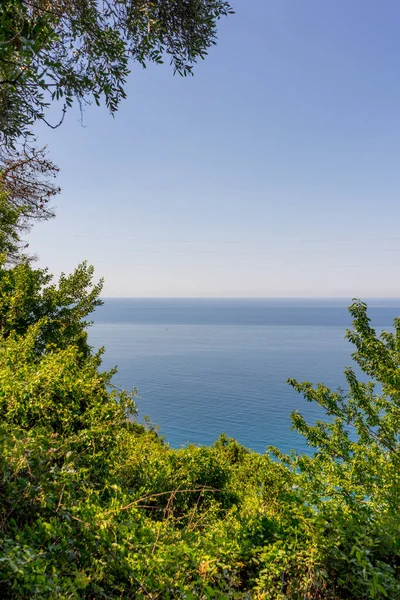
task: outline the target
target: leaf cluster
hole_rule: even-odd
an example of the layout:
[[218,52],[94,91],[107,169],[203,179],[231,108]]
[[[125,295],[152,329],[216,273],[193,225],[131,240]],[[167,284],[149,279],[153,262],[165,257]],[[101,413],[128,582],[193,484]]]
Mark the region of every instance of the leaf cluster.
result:
[[130,61],[135,61],[144,67],[149,63],[161,63],[168,58],[175,72],[185,76],[191,73],[195,62],[206,57],[209,48],[216,42],[217,21],[232,12],[229,2],[222,0],[54,0],[3,0],[0,9],[0,133],[7,144],[13,144],[18,137],[30,135],[32,125],[39,120],[47,123],[46,112],[51,102],[61,102],[61,118],[56,127],[62,123],[66,111],[76,99],[80,105],[92,100],[99,104],[102,98],[111,114],[115,113],[121,100],[126,96],[125,85],[130,69]]

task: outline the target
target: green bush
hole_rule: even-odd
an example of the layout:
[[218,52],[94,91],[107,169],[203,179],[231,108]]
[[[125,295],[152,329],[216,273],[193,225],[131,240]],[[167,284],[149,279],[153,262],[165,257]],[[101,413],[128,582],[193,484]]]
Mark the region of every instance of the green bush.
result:
[[365,306],[357,302],[351,307],[355,326],[349,337],[356,346],[355,359],[367,375],[379,383],[381,391],[377,394],[371,382],[360,383],[351,369],[347,371],[349,392],[333,392],[322,385],[290,383],[309,400],[318,402],[327,412],[327,420],[311,426],[298,414],[293,414],[293,424],[307,439],[313,454],[283,456],[274,448],[271,456],[253,453],[223,434],[213,446],[171,449],[152,427],[138,424],[133,393],[117,391],[112,384],[113,371],[101,372],[101,353],[94,353],[87,342],[85,318],[99,302],[100,285],[92,285],[93,270],[82,264],[71,277],[62,276],[59,285],[53,285],[47,272],[23,264],[0,271],[0,449],[0,597],[7,599],[141,598],[336,599],[400,598],[399,565],[399,430],[400,384],[399,371],[400,325],[395,321],[396,334],[377,337],[368,320]]

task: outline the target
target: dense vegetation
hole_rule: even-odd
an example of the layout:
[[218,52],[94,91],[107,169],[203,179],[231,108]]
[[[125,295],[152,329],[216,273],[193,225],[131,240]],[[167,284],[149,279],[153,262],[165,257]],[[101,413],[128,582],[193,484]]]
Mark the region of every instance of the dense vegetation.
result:
[[314,456],[273,456],[254,454],[223,434],[213,446],[172,449],[150,428],[137,424],[134,395],[112,388],[112,372],[101,372],[101,354],[88,347],[85,319],[97,304],[101,285],[92,285],[93,270],[82,264],[72,276],[65,276],[54,286],[48,273],[23,262],[13,267],[0,269],[0,478],[0,586],[2,598],[230,598],[297,599],[400,598],[399,561],[399,444],[400,374],[399,368],[400,322],[395,322],[396,332],[377,338],[367,319],[366,307],[357,301],[351,308],[355,326],[348,336],[357,348],[354,357],[366,374],[381,384],[377,394],[372,383],[360,383],[352,370],[347,370],[348,391],[333,392],[321,385],[291,383],[302,393],[325,408],[328,420],[309,427],[297,413],[293,417],[294,425],[314,449]]

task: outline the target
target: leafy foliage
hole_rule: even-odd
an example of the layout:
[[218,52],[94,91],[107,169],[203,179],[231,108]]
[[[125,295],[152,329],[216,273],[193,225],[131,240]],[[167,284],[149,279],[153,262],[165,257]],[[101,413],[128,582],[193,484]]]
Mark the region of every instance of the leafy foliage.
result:
[[98,105],[102,96],[109,111],[114,114],[125,95],[125,84],[129,71],[129,60],[136,61],[144,67],[148,62],[161,63],[167,55],[176,73],[186,75],[192,72],[193,64],[200,58],[204,58],[209,48],[216,41],[216,24],[219,18],[232,12],[229,2],[222,0],[105,0],[2,0],[0,11],[0,131],[7,143],[11,143],[20,136],[27,136],[36,120],[46,121],[45,114],[51,100],[63,102],[61,122],[67,109],[75,99],[80,103],[92,98]]
[[0,254],[3,254],[7,262],[15,262],[19,257],[21,250],[23,250],[23,245],[20,240],[19,232],[22,213],[22,208],[12,206],[7,195],[0,186]]
[[[365,303],[356,300],[349,309],[353,319],[353,329],[345,335],[356,347],[353,357],[365,376],[361,382],[353,368],[347,368],[345,372],[348,389],[334,392],[322,384],[314,387],[308,382],[300,383],[290,379],[291,385],[309,401],[319,403],[330,419],[310,425],[297,413],[292,415],[294,426],[306,439],[315,452],[312,456],[283,457],[293,472],[298,474],[298,485],[308,504],[313,507],[319,523],[324,524],[323,533],[332,543],[326,550],[327,560],[337,579],[337,593],[340,588],[351,597],[370,598],[384,597],[397,598],[400,594],[398,564],[400,546],[397,534],[400,526],[400,480],[399,476],[400,442],[399,413],[400,409],[400,352],[400,319],[394,321],[394,333],[383,332],[379,338],[371,326]],[[342,526],[335,529],[331,525],[337,520]]]
[[383,334],[379,339],[369,324],[365,305],[357,302],[351,308],[355,328],[347,335],[356,346],[355,358],[362,369],[379,383],[379,394],[370,382],[358,381],[352,369],[347,371],[349,391],[332,392],[322,385],[292,383],[308,400],[318,402],[327,411],[328,421],[309,425],[298,414],[293,415],[294,425],[308,440],[314,454],[282,456],[275,448],[279,460],[250,451],[223,434],[213,446],[171,449],[151,426],[137,424],[134,395],[113,388],[112,372],[101,372],[101,352],[94,352],[87,343],[85,318],[99,303],[100,284],[93,284],[93,270],[83,264],[70,276],[63,276],[56,286],[47,272],[24,264],[0,271],[0,585],[2,599],[139,598],[335,599],[400,598],[399,563],[399,510],[397,405],[399,401],[398,369],[400,336],[397,320],[394,334]]

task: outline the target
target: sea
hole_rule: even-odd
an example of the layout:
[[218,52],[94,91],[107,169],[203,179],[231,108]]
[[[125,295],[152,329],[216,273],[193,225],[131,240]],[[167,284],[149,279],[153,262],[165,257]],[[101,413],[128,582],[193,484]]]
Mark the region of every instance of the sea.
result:
[[[147,415],[170,446],[177,448],[192,444],[212,444],[222,432],[250,448],[263,454],[271,444],[284,452],[292,451],[309,452],[304,438],[291,429],[291,412],[298,411],[311,423],[325,415],[319,406],[306,400],[287,384],[288,378],[315,383],[322,382],[335,389],[340,386],[345,388],[344,368],[355,364],[351,356],[354,349],[344,335],[352,323],[347,308],[352,299],[128,299],[106,298],[103,305],[96,310],[89,336],[90,343],[96,348],[105,347],[103,366],[107,369],[117,365],[118,371],[113,380],[115,385],[130,390],[137,388],[138,421],[143,421]],[[392,330],[393,318],[400,316],[400,300],[375,298],[367,301],[372,325],[377,331]]]

